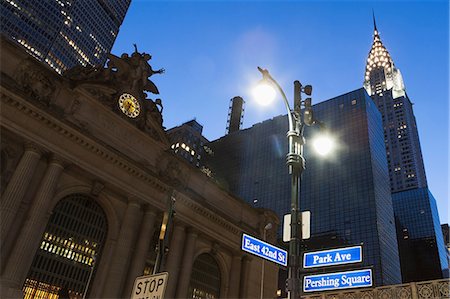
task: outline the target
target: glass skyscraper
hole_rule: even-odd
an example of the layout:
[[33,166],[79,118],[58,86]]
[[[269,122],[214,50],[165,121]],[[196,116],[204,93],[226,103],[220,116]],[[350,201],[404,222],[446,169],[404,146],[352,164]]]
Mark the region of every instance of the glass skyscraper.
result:
[[[363,264],[355,267],[373,267],[375,285],[383,285],[401,283],[401,278],[394,218],[388,175],[381,116],[376,105],[362,88],[321,103],[314,105],[315,115],[329,127],[337,137],[340,145],[334,156],[328,159],[316,157],[308,143],[305,147],[306,169],[303,174],[301,193],[301,210],[311,210],[311,240],[303,243],[308,250],[323,248],[363,244]],[[287,116],[278,116],[247,129],[232,133],[209,144],[215,155],[207,161],[214,172],[215,178],[231,191],[256,207],[264,207],[274,210],[281,218],[290,211],[290,177],[285,163],[287,144],[286,132],[288,128]],[[319,129],[314,127],[305,128],[306,140],[311,140]]]
[[59,73],[64,71],[76,65],[103,65],[112,47],[129,6],[131,0],[92,0],[88,1],[70,0],[2,0],[0,8],[1,21],[0,25],[2,34],[25,48],[29,53],[40,61],[44,61]]
[[442,278],[448,275],[448,266],[436,202],[430,191],[428,190],[416,121],[413,112],[412,104],[407,94],[404,82],[399,69],[395,65],[389,53],[382,42],[374,18],[374,33],[373,42],[367,59],[364,82],[364,87],[376,104],[382,115],[386,152],[394,210],[397,226],[397,236],[398,240],[403,282]]

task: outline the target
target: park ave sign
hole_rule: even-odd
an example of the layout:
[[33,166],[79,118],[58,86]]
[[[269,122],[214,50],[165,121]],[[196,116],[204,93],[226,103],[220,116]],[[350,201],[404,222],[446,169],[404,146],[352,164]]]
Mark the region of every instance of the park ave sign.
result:
[[362,262],[362,246],[354,246],[352,247],[340,248],[320,251],[310,252],[304,254],[304,268],[309,268],[331,266],[345,264]]

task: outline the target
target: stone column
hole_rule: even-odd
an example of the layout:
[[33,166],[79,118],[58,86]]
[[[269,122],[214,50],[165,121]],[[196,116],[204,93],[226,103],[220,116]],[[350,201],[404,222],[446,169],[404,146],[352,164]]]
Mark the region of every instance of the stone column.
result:
[[165,298],[174,298],[176,291],[178,279],[178,274],[180,267],[181,258],[184,247],[184,243],[186,234],[185,231],[185,227],[179,222],[173,222],[174,227],[169,249],[167,261],[165,269],[169,274],[168,285],[165,294]]
[[136,277],[143,275],[143,272],[145,265],[146,258],[148,254],[151,241],[154,233],[155,227],[154,225],[157,212],[151,207],[147,207],[142,222],[139,237],[137,241],[136,249],[134,253],[129,272],[127,276],[127,281],[125,285],[123,296],[126,298],[130,296],[133,286]]
[[111,238],[106,241],[101,255],[100,262],[97,262],[97,267],[96,272],[90,285],[88,292],[88,298],[101,298],[102,291],[108,276],[109,265],[111,264],[112,257],[114,249],[116,245],[116,240]]
[[41,156],[42,152],[32,143],[26,143],[25,146],[24,152],[11,178],[0,199],[0,244],[5,244],[5,240],[19,208],[25,193],[27,190]]
[[240,282],[241,269],[242,257],[239,253],[235,253],[232,258],[231,267],[229,275],[229,279],[228,298],[233,299],[239,298]]
[[188,231],[185,244],[183,259],[181,265],[181,269],[178,282],[178,286],[177,290],[176,297],[181,299],[187,297],[187,295],[190,279],[192,270],[194,253],[196,241],[199,234],[193,229],[191,227]]
[[5,283],[11,288],[20,290],[32,263],[36,251],[39,247],[39,243],[46,226],[50,214],[49,212],[56,189],[58,181],[64,168],[62,160],[52,157],[33,201],[31,204],[28,214],[9,258],[2,277],[2,284]]
[[247,298],[249,285],[249,275],[251,258],[247,256],[242,257],[241,272],[241,281],[239,291],[239,298]]
[[131,250],[130,250],[136,238],[138,222],[140,218],[140,205],[136,199],[130,199],[122,222],[118,238],[111,263],[108,273],[108,277],[103,290],[102,298],[117,298],[121,297],[123,287],[130,260]]
[[417,299],[419,298],[417,288],[417,286],[415,282],[411,282],[413,283],[410,283],[411,293],[412,299]]

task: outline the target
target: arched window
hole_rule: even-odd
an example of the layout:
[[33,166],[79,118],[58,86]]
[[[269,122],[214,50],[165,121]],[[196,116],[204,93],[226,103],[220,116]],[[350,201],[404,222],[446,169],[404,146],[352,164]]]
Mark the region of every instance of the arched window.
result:
[[220,274],[220,270],[218,265],[214,258],[209,254],[205,253],[198,256],[194,263],[192,271],[188,293],[188,298],[202,299],[211,298],[219,298],[220,294],[220,287],[221,283]]
[[39,249],[35,255],[33,262],[23,288],[25,299],[37,298],[48,299],[58,298],[58,292],[65,287],[69,292],[71,298],[82,298],[86,289],[93,277],[103,248],[107,230],[107,220],[103,209],[91,198],[82,194],[73,194],[62,199],[55,207],[42,237]]

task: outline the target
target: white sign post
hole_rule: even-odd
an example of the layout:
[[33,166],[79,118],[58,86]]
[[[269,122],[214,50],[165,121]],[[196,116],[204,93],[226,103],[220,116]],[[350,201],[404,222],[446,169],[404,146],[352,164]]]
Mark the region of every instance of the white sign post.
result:
[[[305,211],[301,213],[302,225],[302,239],[309,239],[310,237],[310,226],[311,212],[309,211]],[[291,214],[286,214],[285,216],[284,214],[283,233],[283,241],[285,242],[289,242],[291,237]]]
[[137,277],[134,284],[131,296],[131,299],[163,299],[166,287],[167,286],[168,274],[167,272],[157,273],[158,274]]

